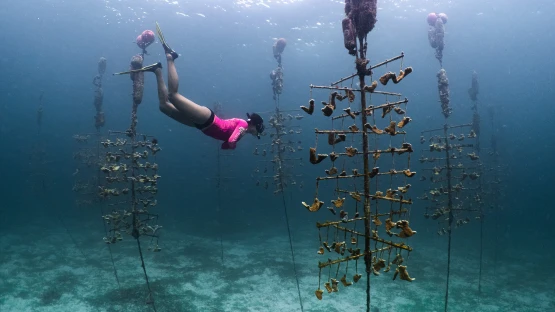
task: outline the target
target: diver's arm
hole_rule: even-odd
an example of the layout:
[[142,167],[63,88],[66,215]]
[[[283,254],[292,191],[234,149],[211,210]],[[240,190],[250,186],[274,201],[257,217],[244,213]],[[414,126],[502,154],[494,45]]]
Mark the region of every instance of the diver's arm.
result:
[[237,126],[228,140],[222,144],[222,149],[235,149],[237,141],[239,141],[241,137],[245,134],[247,129],[240,126]]

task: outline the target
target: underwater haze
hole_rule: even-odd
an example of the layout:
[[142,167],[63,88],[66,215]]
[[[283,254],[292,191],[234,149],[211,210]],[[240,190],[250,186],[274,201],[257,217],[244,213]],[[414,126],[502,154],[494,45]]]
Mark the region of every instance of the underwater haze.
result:
[[[415,153],[391,160],[394,151],[370,160],[382,173],[407,169],[416,172],[405,195],[407,180],[379,176],[380,184],[372,182],[372,192],[401,187],[395,196],[413,200],[404,218],[417,233],[404,241],[413,251],[401,253],[414,281],[409,282],[392,271],[371,274],[370,305],[363,257],[355,263],[362,280],[328,294],[324,282],[354,275],[355,260],[319,270],[319,263],[341,258],[346,249],[318,254],[328,236],[351,243],[354,230],[339,233],[316,228],[316,222],[345,221],[326,210],[333,198],[348,197],[345,210],[353,217],[355,200],[326,180],[314,182],[329,166],[329,159],[314,166],[309,159],[309,149],[318,145],[318,153],[329,153],[332,148],[314,129],[346,129],[349,124],[322,115],[320,101],[328,101],[329,90],[312,89],[311,85],[327,86],[356,72],[355,59],[345,48],[342,27],[345,0],[4,0],[0,6],[0,26],[3,44],[0,48],[0,282],[0,312],[106,311],[264,311],[381,311],[500,311],[555,311],[555,296],[551,268],[555,260],[553,193],[555,138],[551,117],[555,114],[554,96],[555,2],[503,0],[378,0],[377,23],[368,35],[367,57],[373,65],[404,53],[402,59],[374,70],[373,81],[386,72],[412,67],[413,71],[398,84],[379,85],[378,90],[403,93],[398,97],[369,96],[371,106],[408,98],[409,104],[401,106],[411,118],[404,134],[370,141],[370,150],[411,143]],[[137,138],[125,135],[132,121],[133,83],[126,75],[111,75],[129,70],[131,58],[142,52],[135,41],[146,29],[155,32],[157,21],[168,44],[180,55],[175,61],[182,95],[216,111],[221,118],[245,118],[254,111],[264,118],[266,130],[260,140],[246,134],[233,150],[220,150],[221,143],[192,127],[184,126],[160,112],[155,75],[146,71],[142,101],[137,107]],[[436,220],[428,215],[430,203],[420,198],[438,185],[430,186],[435,164],[417,160],[429,157],[428,148],[434,137],[425,130],[473,122],[473,112],[469,91],[473,72],[477,73],[480,86],[477,105],[481,123],[478,147],[483,188],[468,190],[474,195],[452,199],[460,203],[478,198],[480,213],[472,212],[446,236],[445,215]],[[428,13],[447,13],[442,67],[428,41]],[[111,186],[103,178],[121,179],[122,164],[107,164],[114,155],[131,164],[133,187],[117,196],[105,194]],[[277,98],[273,92],[270,74],[278,65],[272,49],[280,37],[288,41],[282,55],[283,89]],[[449,76],[451,117],[444,119],[438,97],[438,71],[443,67]],[[167,62],[159,37],[145,49],[143,66],[160,62],[167,83]],[[281,121],[293,138],[285,160],[274,161],[281,153]],[[131,208],[133,221],[127,231],[110,231]],[[316,196],[326,203],[318,213],[307,210]],[[362,172],[362,159],[336,165],[350,173],[353,163]],[[316,98],[316,110],[311,116],[299,108]],[[387,203],[377,206],[389,215],[400,206]],[[95,127],[99,112],[94,102],[101,104],[103,126]],[[349,137],[347,146],[363,149],[362,142]],[[340,86],[359,88],[357,76]],[[373,117],[381,128],[387,127],[379,111]],[[362,180],[341,187],[363,190]],[[469,131],[457,128],[448,134],[464,137]],[[145,180],[157,188],[133,188]],[[93,81],[98,74],[101,80],[102,97]],[[333,116],[340,115],[347,104],[345,99]],[[399,237],[382,234],[381,239],[399,241]],[[102,59],[106,60],[106,74],[100,75]],[[321,288],[324,294],[321,300],[314,293]],[[140,223],[140,233],[131,231]]]

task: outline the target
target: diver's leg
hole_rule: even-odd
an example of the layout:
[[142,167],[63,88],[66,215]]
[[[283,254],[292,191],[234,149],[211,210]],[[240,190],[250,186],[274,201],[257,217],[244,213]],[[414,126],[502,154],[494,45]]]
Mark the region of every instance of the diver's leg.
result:
[[173,57],[170,53],[166,54],[168,69],[168,99],[178,111],[189,118],[194,123],[198,125],[203,125],[210,118],[212,113],[211,110],[206,107],[199,105],[183,96],[178,93],[178,84],[179,86],[178,75],[175,66]]
[[169,102],[168,95],[168,89],[167,89],[163,79],[162,72],[161,68],[157,68],[155,71],[157,81],[158,91],[159,105],[159,109],[165,114],[171,118],[183,124],[188,126],[195,127],[195,123],[185,115],[180,112],[173,104]]
[[168,70],[168,89],[170,94],[177,93],[178,93],[179,81],[179,80],[173,57],[170,54],[166,53],[167,64]]

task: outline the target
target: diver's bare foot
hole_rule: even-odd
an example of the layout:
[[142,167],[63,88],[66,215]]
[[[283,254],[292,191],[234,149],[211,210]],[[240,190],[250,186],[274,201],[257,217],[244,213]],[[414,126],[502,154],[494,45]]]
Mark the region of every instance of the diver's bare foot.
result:
[[166,55],[167,58],[171,57],[173,61],[179,57],[178,53],[171,49],[172,48],[167,47],[167,45],[163,45]]
[[169,61],[173,61],[178,57],[174,57],[171,53],[166,53],[165,56],[166,56],[166,60]]

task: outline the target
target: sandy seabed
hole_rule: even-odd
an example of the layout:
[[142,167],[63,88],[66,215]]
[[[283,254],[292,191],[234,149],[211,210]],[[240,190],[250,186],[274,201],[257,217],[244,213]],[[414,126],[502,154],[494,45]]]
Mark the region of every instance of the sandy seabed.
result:
[[[0,236],[0,312],[39,311],[43,312],[78,311],[153,311],[152,306],[145,304],[148,294],[136,242],[130,237],[111,247],[118,278],[116,279],[108,247],[84,228],[69,239],[65,229],[48,229],[29,227]],[[145,262],[157,311],[301,311],[287,235],[272,232],[230,237],[223,239],[201,237],[167,231],[161,241],[162,252],[154,253],[148,250],[150,243],[148,239],[141,240]],[[521,255],[522,259],[505,259],[493,269],[492,259],[485,258],[481,284],[483,290],[479,293],[476,255],[469,253],[462,257],[452,258],[449,300],[449,311],[555,311],[554,290],[548,279],[534,280],[531,276],[542,276],[545,268],[539,255]],[[443,311],[445,294],[445,257],[443,250],[420,246],[406,262],[411,276],[417,279],[412,283],[392,279],[394,271],[371,277],[372,312]],[[324,298],[320,302],[313,293],[318,287],[318,263],[336,255],[324,256],[317,255],[318,242],[312,233],[296,233],[296,237],[303,237],[294,241],[296,262],[304,311],[366,311],[366,281],[362,261],[358,269],[364,276],[359,282],[347,288],[340,285],[339,292],[328,294],[324,289]],[[323,270],[322,283],[330,276],[335,277],[336,271]],[[355,271],[354,264],[350,264],[347,275],[351,280]],[[338,274],[339,279],[346,270],[343,265]]]

